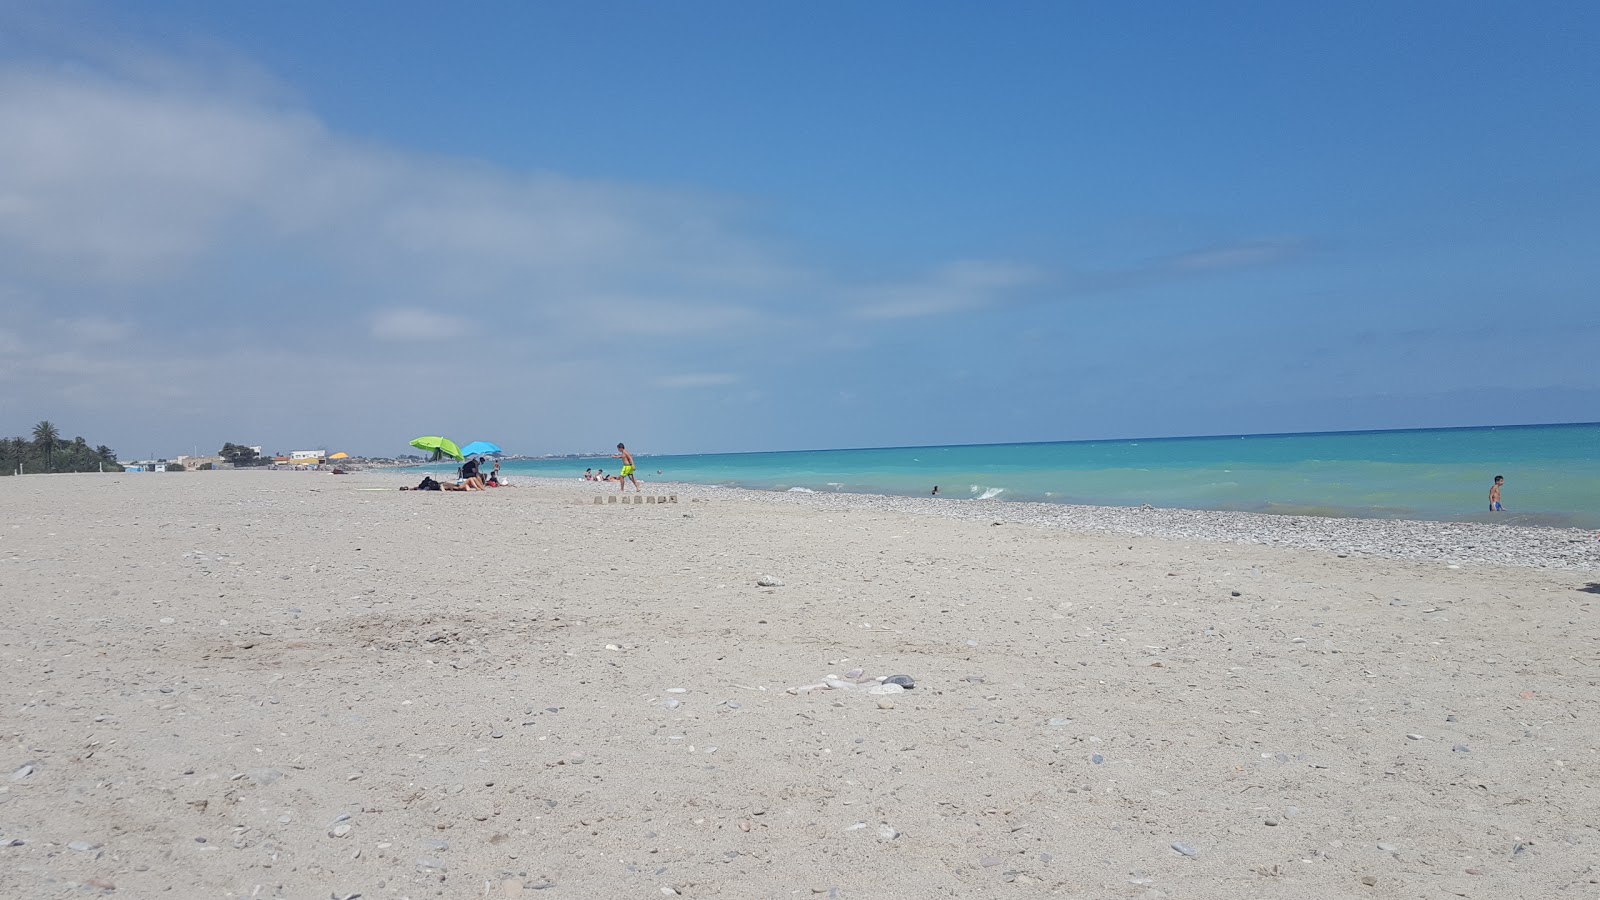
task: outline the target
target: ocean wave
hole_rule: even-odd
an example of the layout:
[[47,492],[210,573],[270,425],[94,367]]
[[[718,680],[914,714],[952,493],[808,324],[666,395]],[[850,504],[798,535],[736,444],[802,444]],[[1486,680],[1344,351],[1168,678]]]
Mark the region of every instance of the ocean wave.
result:
[[805,493],[815,493],[815,491],[809,488],[798,486],[787,489],[787,492]]
[[1005,488],[992,487],[983,491],[976,499],[982,500],[993,499],[997,497],[1004,492]]

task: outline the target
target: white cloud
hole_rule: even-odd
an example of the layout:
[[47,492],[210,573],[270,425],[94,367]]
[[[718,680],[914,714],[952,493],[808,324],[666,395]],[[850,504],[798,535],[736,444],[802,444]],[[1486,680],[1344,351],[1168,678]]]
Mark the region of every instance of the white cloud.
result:
[[904,319],[948,314],[986,307],[1002,300],[1008,292],[1035,284],[1043,280],[1043,273],[1034,267],[1008,262],[978,260],[957,262],[945,266],[914,282],[880,286],[858,292],[855,296],[857,304],[850,312],[854,317],[865,319]]
[[472,330],[470,321],[460,317],[436,313],[421,309],[404,308],[383,311],[376,315],[370,332],[374,338],[387,341],[428,341],[447,340],[464,336]]
[[318,131],[303,117],[263,114],[231,107],[210,98],[181,98],[126,85],[11,68],[0,71],[0,138],[0,249],[28,255],[30,268],[69,280],[136,282],[169,275],[195,260],[218,236],[219,228],[255,199],[272,195],[285,160],[304,156],[303,147]]
[[83,343],[98,344],[116,343],[127,339],[134,333],[134,327],[129,322],[114,320],[99,315],[86,315],[56,322],[54,327],[58,332],[69,336]]
[[800,277],[766,248],[739,235],[727,221],[726,201],[709,195],[531,173],[398,152],[340,136],[304,111],[190,86],[175,77],[149,83],[57,68],[47,70],[13,65],[0,68],[0,261],[58,282],[135,286],[179,282],[210,263],[246,252],[316,262],[364,283],[406,288],[413,293],[494,298],[516,290],[520,302],[646,280],[662,292],[651,300],[668,305],[675,294],[710,295],[701,305],[738,306],[750,298],[715,295],[754,289],[769,292]]

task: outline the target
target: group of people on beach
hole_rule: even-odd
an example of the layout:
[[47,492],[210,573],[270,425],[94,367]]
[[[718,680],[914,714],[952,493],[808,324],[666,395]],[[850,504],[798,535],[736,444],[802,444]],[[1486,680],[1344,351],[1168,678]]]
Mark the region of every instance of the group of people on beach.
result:
[[487,476],[482,473],[482,465],[487,462],[487,457],[467,458],[458,471],[458,476],[453,482],[448,479],[441,481],[427,475],[415,488],[400,488],[404,490],[439,491],[461,491],[486,490],[492,487],[502,487],[507,486],[502,480],[500,474],[500,461],[495,459],[492,469]]
[[[481,467],[488,461],[486,457],[467,458],[458,471],[458,477],[453,481],[436,479],[428,475],[414,488],[404,487],[400,490],[445,491],[470,491],[507,486],[500,474],[500,460],[494,460],[492,468],[486,476]],[[621,473],[615,476],[606,474],[602,469],[597,475],[592,468],[585,471],[584,481],[616,481],[619,485],[619,490],[625,490],[628,481],[632,481],[637,493],[642,490],[636,476],[634,459],[623,443],[618,442],[616,452],[610,457],[622,460]]]
[[492,470],[487,476],[483,475],[481,468],[486,461],[484,457],[468,458],[460,468],[457,484],[468,490],[486,490],[490,487],[499,487],[504,486],[500,478],[500,463],[498,459],[494,461]]

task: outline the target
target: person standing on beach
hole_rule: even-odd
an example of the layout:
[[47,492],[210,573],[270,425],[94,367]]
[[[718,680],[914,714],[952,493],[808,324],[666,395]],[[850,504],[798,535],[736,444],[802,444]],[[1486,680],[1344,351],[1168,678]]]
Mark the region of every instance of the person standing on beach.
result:
[[612,454],[612,458],[620,458],[623,462],[621,473],[617,479],[619,483],[619,491],[625,491],[627,481],[632,479],[637,493],[641,490],[638,481],[634,474],[635,468],[633,457],[620,441],[617,446],[618,453]]
[[1500,501],[1500,493],[1501,487],[1504,482],[1504,477],[1496,474],[1489,496],[1491,512],[1503,512],[1503,508]]

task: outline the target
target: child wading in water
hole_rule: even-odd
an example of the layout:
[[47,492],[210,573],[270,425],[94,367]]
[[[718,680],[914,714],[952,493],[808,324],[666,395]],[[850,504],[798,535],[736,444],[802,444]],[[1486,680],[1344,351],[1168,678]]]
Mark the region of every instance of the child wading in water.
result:
[[1504,480],[1503,476],[1496,475],[1489,496],[1491,512],[1502,512],[1503,508],[1500,501],[1500,490]]
[[618,453],[612,454],[612,458],[620,458],[623,462],[621,472],[617,479],[619,483],[619,491],[625,491],[627,481],[632,479],[637,493],[641,491],[637,479],[634,475],[635,469],[634,461],[631,455],[626,449],[623,443],[619,442],[617,446]]

